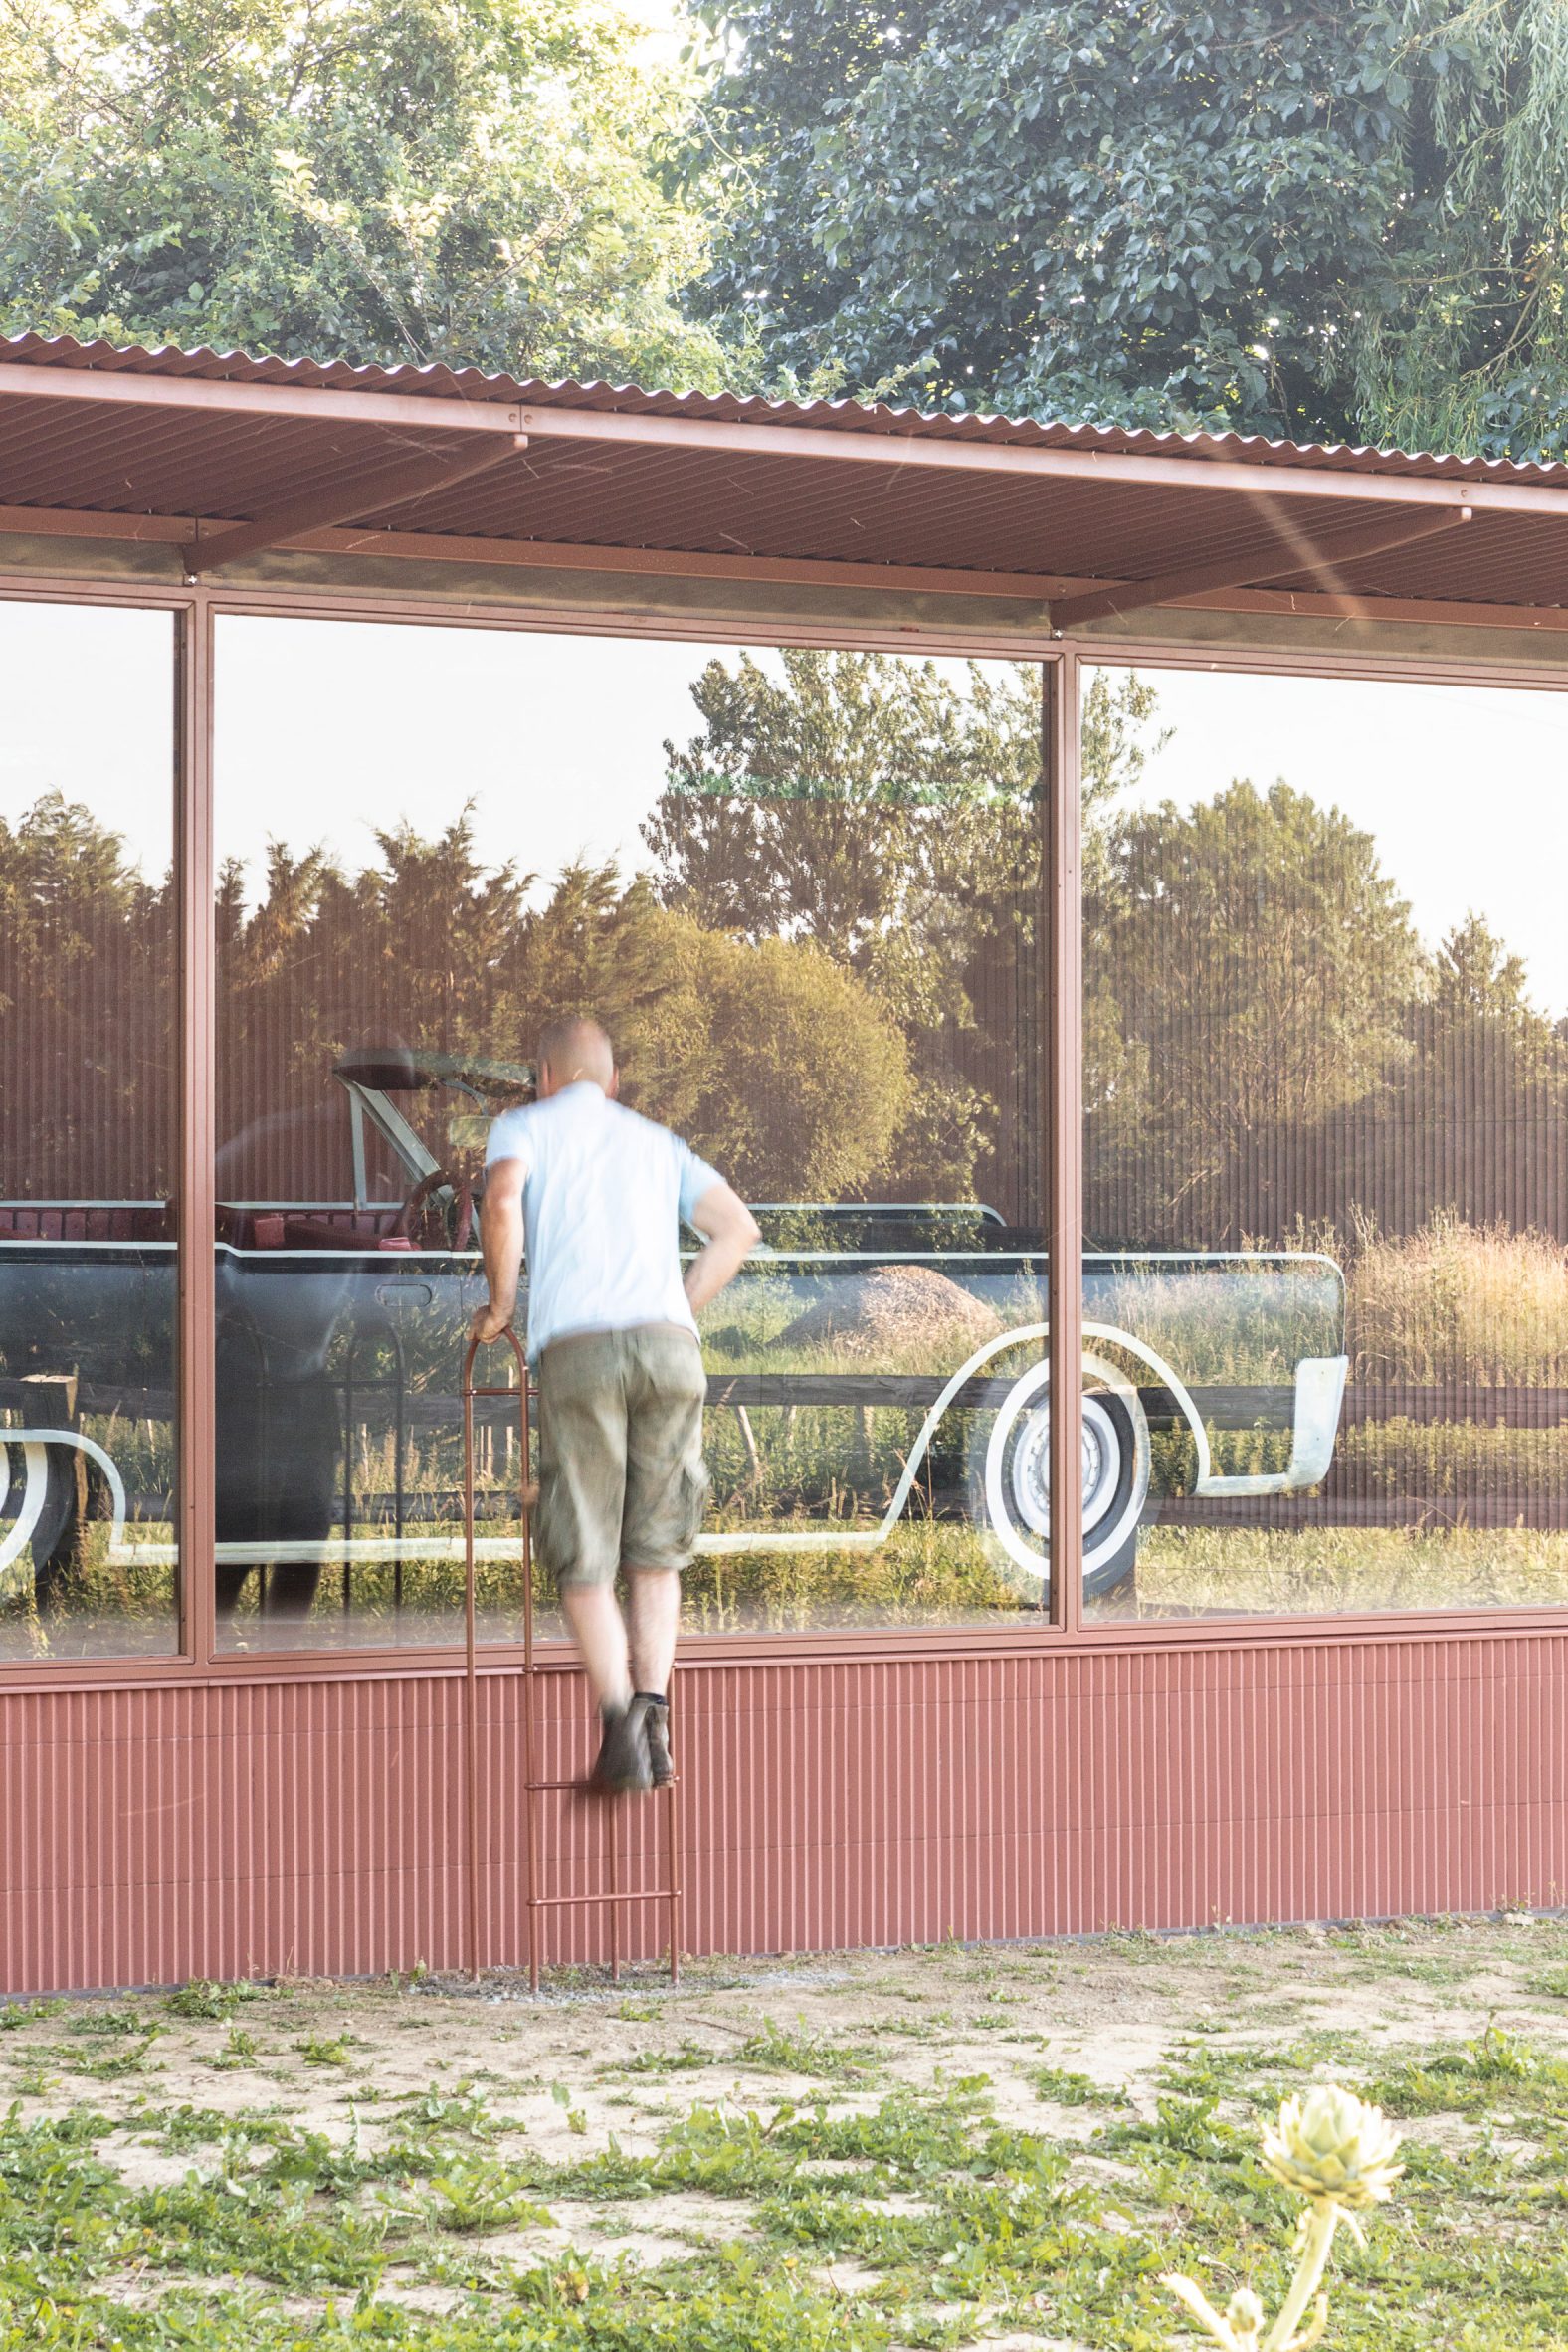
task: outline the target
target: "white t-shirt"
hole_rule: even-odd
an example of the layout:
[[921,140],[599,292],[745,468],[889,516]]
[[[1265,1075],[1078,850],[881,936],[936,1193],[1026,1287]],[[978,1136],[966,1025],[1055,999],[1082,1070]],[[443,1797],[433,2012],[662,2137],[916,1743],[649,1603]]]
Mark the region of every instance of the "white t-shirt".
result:
[[503,1112],[490,1126],[486,1169],[503,1160],[519,1160],[525,1171],[522,1193],[528,1283],[528,1353],[533,1359],[556,1338],[579,1331],[627,1329],[656,1322],[697,1329],[683,1286],[679,1250],[679,1224],[721,1178],[673,1133],[610,1099],[590,1080],[578,1080],[544,1101]]

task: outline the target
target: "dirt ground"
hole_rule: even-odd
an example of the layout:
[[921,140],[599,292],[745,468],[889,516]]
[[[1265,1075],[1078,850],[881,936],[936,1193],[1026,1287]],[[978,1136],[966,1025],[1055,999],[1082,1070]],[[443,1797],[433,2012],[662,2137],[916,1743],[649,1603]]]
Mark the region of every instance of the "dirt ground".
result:
[[[689,1963],[678,1989],[643,1969],[617,1986],[589,1973],[558,1972],[535,2001],[521,1980],[402,1979],[183,1991],[0,2008],[0,2097],[11,2101],[4,2180],[53,2132],[60,2162],[96,2166],[107,2227],[95,2265],[71,2232],[18,2284],[14,2261],[0,2272],[0,2344],[336,2345],[345,2294],[410,2330],[377,2343],[658,2346],[672,2279],[720,2297],[703,2344],[1154,2346],[1189,2339],[1157,2282],[1160,2267],[1218,2265],[1226,2293],[1253,2265],[1277,2271],[1291,2214],[1249,2167],[1259,2124],[1285,2088],[1333,2077],[1398,2107],[1415,2158],[1399,2199],[1335,2287],[1335,2343],[1568,2346],[1568,1920],[1511,1915],[1499,1920],[844,1954],[800,1960]],[[1013,2200],[1052,2198],[1061,2257],[1021,2256],[989,2206],[952,2204],[954,2170]],[[581,2277],[581,2335],[509,2333],[516,2311]],[[1481,2226],[1508,2236],[1517,2276],[1508,2292],[1453,2269]],[[281,2188],[248,2236],[236,2238],[220,2196],[267,2177]],[[35,2286],[76,2312],[75,2336],[29,2332],[26,2296]],[[1462,2312],[1467,2332],[1424,2334],[1430,2307]],[[194,2293],[198,2331],[158,2333]],[[612,2297],[618,2332],[590,2327],[599,2296]],[[1482,2144],[1491,2183],[1466,2203]],[[315,2230],[308,2257],[279,2216]],[[742,2255],[752,2287],[724,2303]]]

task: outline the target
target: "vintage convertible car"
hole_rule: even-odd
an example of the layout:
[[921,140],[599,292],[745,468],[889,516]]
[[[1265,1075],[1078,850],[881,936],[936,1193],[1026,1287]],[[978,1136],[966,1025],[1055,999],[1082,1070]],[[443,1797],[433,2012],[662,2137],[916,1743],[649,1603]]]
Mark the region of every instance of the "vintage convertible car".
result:
[[[248,1574],[266,1570],[273,1607],[299,1612],[312,1601],[322,1568],[456,1560],[452,1464],[463,1335],[482,1290],[471,1180],[493,1109],[525,1096],[532,1077],[523,1066],[398,1050],[351,1055],[335,1065],[354,1197],[330,1202],[226,1201],[217,1233],[217,1567],[220,1608],[232,1607]],[[1040,1599],[1049,1577],[1049,1413],[1045,1243],[980,1204],[769,1204],[759,1209],[765,1244],[703,1333],[713,1408],[733,1415],[754,1466],[803,1408],[857,1415],[834,1459],[831,1505],[798,1482],[784,1523],[762,1514],[700,1538],[704,1552],[874,1550],[912,1508],[965,1514],[1020,1597]],[[1329,1469],[1344,1388],[1343,1281],[1333,1261],[1311,1253],[1158,1254],[1113,1248],[1085,1254],[1082,1453],[1085,1590],[1103,1596],[1132,1573],[1140,1529],[1172,1491],[1201,1501],[1306,1490]],[[91,1489],[112,1560],[172,1560],[172,1546],[142,1523],[169,1519],[167,1496],[139,1490],[116,1456],[116,1431],[171,1426],[175,1243],[164,1203],[72,1203],[0,1207],[0,1596],[30,1576],[46,1598]],[[76,1403],[70,1419],[16,1416],[29,1380]],[[514,1549],[514,1536],[481,1535],[482,1558]],[[370,1421],[380,1433],[379,1484],[367,1468]],[[446,1165],[427,1142],[445,1113]]]

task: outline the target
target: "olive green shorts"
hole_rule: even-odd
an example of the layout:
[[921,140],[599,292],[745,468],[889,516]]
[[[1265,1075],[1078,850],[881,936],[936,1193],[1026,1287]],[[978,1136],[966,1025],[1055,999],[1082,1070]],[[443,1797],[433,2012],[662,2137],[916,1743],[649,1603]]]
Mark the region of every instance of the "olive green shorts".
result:
[[689,1562],[706,1503],[708,1483],[701,1446],[706,1379],[696,1338],[677,1325],[655,1324],[625,1330],[572,1334],[545,1347],[538,1366],[540,1489],[536,1529],[541,1557],[561,1584],[612,1583],[620,1569],[683,1570]]

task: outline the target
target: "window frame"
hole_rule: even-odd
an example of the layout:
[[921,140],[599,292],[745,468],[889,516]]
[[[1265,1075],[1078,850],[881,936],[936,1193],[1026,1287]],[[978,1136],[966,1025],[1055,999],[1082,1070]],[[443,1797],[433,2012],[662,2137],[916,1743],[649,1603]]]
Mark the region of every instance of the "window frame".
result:
[[[1076,1371],[1081,1310],[1081,956],[1079,757],[1082,671],[1099,668],[1297,676],[1568,693],[1568,674],[1478,656],[1463,660],[1306,648],[1199,645],[1116,632],[1049,639],[1034,630],[905,619],[879,625],[832,620],[745,622],[695,609],[678,616],[524,601],[459,607],[424,594],[379,595],[353,588],[173,586],[66,573],[0,571],[0,600],[162,610],[174,616],[176,718],[175,856],[178,913],[179,1219],[177,1345],[180,1650],[162,1659],[0,1664],[0,1690],[406,1679],[463,1671],[464,1646],[249,1653],[217,1650],[211,1561],[214,1536],[214,1271],[211,1247],[187,1247],[187,1237],[211,1238],[215,1212],[214,632],[218,616],[385,622],[517,633],[938,655],[1039,664],[1045,690],[1044,864],[1050,934],[1046,971],[1049,1116],[1046,1179],[1053,1382],[1070,1410],[1053,1416],[1052,1461],[1057,1550],[1069,1549],[1068,1573],[1053,1574],[1051,1607],[1026,1627],[693,1636],[685,1656],[711,1665],[998,1658],[1069,1651],[1119,1654],[1471,1638],[1478,1632],[1564,1631],[1564,1607],[1292,1615],[1268,1618],[1083,1622],[1077,1477],[1080,1419]],[[480,1672],[516,1673],[521,1644],[485,1644]],[[571,1666],[567,1644],[546,1645],[543,1664]]]

